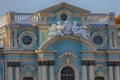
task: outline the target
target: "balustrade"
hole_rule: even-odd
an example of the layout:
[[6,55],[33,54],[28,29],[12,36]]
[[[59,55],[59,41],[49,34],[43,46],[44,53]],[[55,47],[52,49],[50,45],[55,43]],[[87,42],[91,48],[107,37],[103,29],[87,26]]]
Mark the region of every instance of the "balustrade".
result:
[[1,18],[0,19],[0,28],[5,25],[7,24],[6,16],[5,16]]
[[[5,17],[0,18],[0,27],[1,27],[10,23],[15,24],[19,23],[19,24],[23,23],[24,24],[37,24],[39,21],[38,15],[36,15],[33,13],[11,13],[8,15],[3,16]],[[89,24],[108,24],[109,20],[109,15],[107,14],[91,14],[88,16],[88,20]]]
[[31,13],[32,14],[28,13],[17,13],[15,16],[15,22],[18,23],[23,23],[25,24],[28,23],[26,24],[31,23],[37,23],[38,21],[38,16],[35,15]]
[[99,15],[95,14],[91,14],[88,18],[89,24],[107,24],[108,22],[108,15],[106,14],[97,14]]

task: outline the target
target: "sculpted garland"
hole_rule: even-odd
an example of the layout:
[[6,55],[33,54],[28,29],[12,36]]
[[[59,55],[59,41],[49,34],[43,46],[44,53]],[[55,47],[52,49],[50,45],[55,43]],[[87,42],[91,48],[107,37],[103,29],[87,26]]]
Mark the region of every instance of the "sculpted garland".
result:
[[88,39],[88,33],[86,32],[87,26],[77,26],[77,22],[75,20],[73,25],[72,23],[71,25],[70,20],[69,22],[68,20],[63,23],[65,24],[60,24],[62,23],[58,21],[57,24],[54,24],[48,29],[49,33],[48,34],[49,38],[53,38],[59,36],[70,35],[70,34],[75,36],[80,37],[87,39]]

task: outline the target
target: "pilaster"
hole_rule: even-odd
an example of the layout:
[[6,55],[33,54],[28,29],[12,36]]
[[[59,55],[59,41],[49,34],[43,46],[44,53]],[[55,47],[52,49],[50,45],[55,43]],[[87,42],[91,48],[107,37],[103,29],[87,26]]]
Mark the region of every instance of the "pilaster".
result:
[[14,26],[10,27],[10,48],[16,48],[14,49],[18,48],[17,37],[17,26]]
[[82,65],[82,80],[87,80],[87,65],[83,64]]
[[[8,69],[8,79],[11,80],[15,80],[13,79],[17,80],[20,80],[20,69],[19,71],[20,62],[9,62],[7,63]],[[15,67],[15,72],[13,72],[13,70]],[[12,74],[16,73],[15,74],[15,75]]]
[[113,36],[114,42],[113,40],[114,44],[114,48],[118,48],[117,37],[117,33],[118,32],[114,31],[114,38]]
[[15,28],[14,31],[14,42],[15,48],[18,48],[17,36],[17,28]]
[[8,80],[13,80],[13,73],[12,66],[8,66]]
[[110,47],[109,45],[110,49],[113,48],[113,43],[112,39],[113,41],[112,37],[112,33],[113,32],[109,31],[109,43]]
[[[39,71],[39,76],[38,76],[40,78],[40,80],[49,80],[47,79],[47,76],[49,76],[50,80],[54,80],[54,61],[38,61],[39,68],[38,68],[39,69],[38,71]],[[47,67],[49,67],[49,69]],[[49,72],[48,74],[47,72]],[[49,75],[46,75],[49,74]],[[49,70],[49,71],[48,71]]]
[[[89,60],[91,61],[82,61],[82,76],[83,80],[87,80],[89,77],[90,80],[94,80],[95,76],[94,78],[94,69],[95,61],[93,60]],[[88,68],[88,70],[87,70],[87,66]],[[88,71],[89,71],[90,72],[86,72]]]
[[[120,61],[108,61],[108,80],[120,80],[120,72],[119,68],[120,64]],[[113,73],[113,71],[114,71],[114,72]]]

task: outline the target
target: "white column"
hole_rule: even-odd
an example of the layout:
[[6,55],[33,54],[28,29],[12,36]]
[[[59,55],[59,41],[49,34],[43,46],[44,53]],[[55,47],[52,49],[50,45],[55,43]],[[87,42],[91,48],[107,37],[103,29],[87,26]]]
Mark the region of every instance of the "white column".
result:
[[11,66],[9,66],[8,69],[8,80],[13,80],[13,71]]
[[87,66],[86,65],[82,65],[82,80],[87,80]]
[[94,78],[94,65],[89,65],[89,80],[94,80],[95,76]]
[[47,80],[47,70],[45,65],[41,65],[40,67],[39,65],[39,77],[40,79],[38,80]]
[[49,70],[50,80],[54,80],[54,65],[50,65],[49,68]]
[[120,80],[120,71],[119,66],[115,66],[115,80]]
[[113,80],[113,70],[112,66],[108,66],[108,80]]
[[19,67],[15,67],[15,80],[20,80],[20,68]]

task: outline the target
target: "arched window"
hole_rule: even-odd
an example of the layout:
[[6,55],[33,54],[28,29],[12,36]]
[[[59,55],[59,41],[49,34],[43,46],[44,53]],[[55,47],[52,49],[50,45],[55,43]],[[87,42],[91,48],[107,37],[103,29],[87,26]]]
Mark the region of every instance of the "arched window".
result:
[[104,77],[96,77],[95,80],[104,80]]
[[33,80],[33,78],[31,77],[27,77],[23,78],[23,80]]
[[75,80],[75,75],[73,69],[70,67],[64,67],[61,71],[61,80]]

